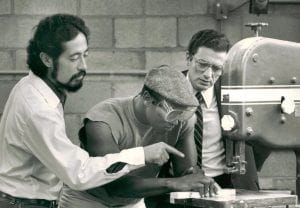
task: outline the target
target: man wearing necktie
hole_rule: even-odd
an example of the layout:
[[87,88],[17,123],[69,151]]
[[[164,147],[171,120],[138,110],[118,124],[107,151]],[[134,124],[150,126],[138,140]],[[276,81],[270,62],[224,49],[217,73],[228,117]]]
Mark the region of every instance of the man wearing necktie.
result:
[[200,104],[196,112],[197,118],[194,133],[194,137],[197,148],[198,157],[197,165],[204,171],[206,176],[213,177],[216,182],[223,188],[239,188],[251,190],[259,190],[257,172],[252,151],[252,147],[246,145],[246,159],[247,163],[246,168],[247,172],[245,175],[231,174],[224,174],[225,164],[225,147],[220,124],[221,112],[220,91],[221,81],[220,77],[223,72],[223,66],[225,62],[230,45],[229,41],[225,35],[213,30],[202,30],[193,35],[189,43],[187,50],[187,56],[188,70],[184,72],[191,83],[195,94]]

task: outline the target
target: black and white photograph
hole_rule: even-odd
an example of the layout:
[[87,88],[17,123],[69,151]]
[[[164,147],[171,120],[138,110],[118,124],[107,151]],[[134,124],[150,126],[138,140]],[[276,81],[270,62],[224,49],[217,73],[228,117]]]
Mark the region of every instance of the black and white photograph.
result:
[[300,0],[0,0],[0,208],[298,208],[300,201]]

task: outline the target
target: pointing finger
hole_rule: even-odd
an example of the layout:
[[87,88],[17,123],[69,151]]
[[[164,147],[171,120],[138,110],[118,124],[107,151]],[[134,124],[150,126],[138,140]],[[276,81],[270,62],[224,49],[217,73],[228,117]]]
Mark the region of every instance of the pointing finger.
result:
[[165,149],[168,153],[173,154],[182,158],[186,157],[185,156],[182,152],[178,151],[177,149],[166,144],[165,147]]

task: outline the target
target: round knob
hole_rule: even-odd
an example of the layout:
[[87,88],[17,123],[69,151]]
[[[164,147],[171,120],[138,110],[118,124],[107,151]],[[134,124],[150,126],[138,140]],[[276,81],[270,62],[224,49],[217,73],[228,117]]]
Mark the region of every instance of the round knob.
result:
[[257,63],[256,62],[258,61],[259,55],[256,53],[252,55],[252,58],[253,62]]
[[297,79],[296,77],[292,77],[291,82],[291,83],[295,84]]
[[221,125],[223,130],[225,131],[229,131],[233,130],[233,129],[235,126],[236,125],[235,122],[234,118],[230,115],[224,115],[221,120]]
[[246,132],[247,136],[248,136],[252,135],[254,131],[253,131],[252,127],[247,127]]
[[288,114],[292,114],[295,110],[295,102],[292,97],[288,96],[282,96],[281,104],[281,108],[282,112]]
[[252,115],[253,115],[253,109],[251,107],[247,107],[249,108],[246,108],[246,114],[248,117]]

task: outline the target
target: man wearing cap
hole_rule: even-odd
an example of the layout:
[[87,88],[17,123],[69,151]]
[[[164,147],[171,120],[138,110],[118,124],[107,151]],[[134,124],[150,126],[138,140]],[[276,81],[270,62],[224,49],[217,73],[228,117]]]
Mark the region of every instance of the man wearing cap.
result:
[[114,98],[103,101],[92,108],[87,114],[84,119],[84,126],[80,131],[81,142],[84,148],[93,156],[119,152],[123,149],[128,148],[148,145],[157,142],[163,142],[172,146],[184,153],[184,158],[174,155],[170,155],[174,174],[178,178],[156,178],[162,165],[151,164],[133,171],[128,175],[118,180],[107,185],[83,192],[76,191],[72,190],[66,186],[63,188],[59,203],[60,208],[75,207],[95,208],[98,207],[115,207],[113,206],[135,208],[145,207],[143,197],[161,194],[174,191],[199,191],[201,195],[208,193],[211,195],[216,193],[216,188],[213,180],[207,177],[200,171],[186,175],[196,164],[196,151],[193,136],[195,118],[194,114],[195,110],[198,105],[198,101],[193,94],[190,84],[186,79],[183,74],[164,65],[150,70],[145,79],[144,86],[141,92],[137,96],[122,98]]

